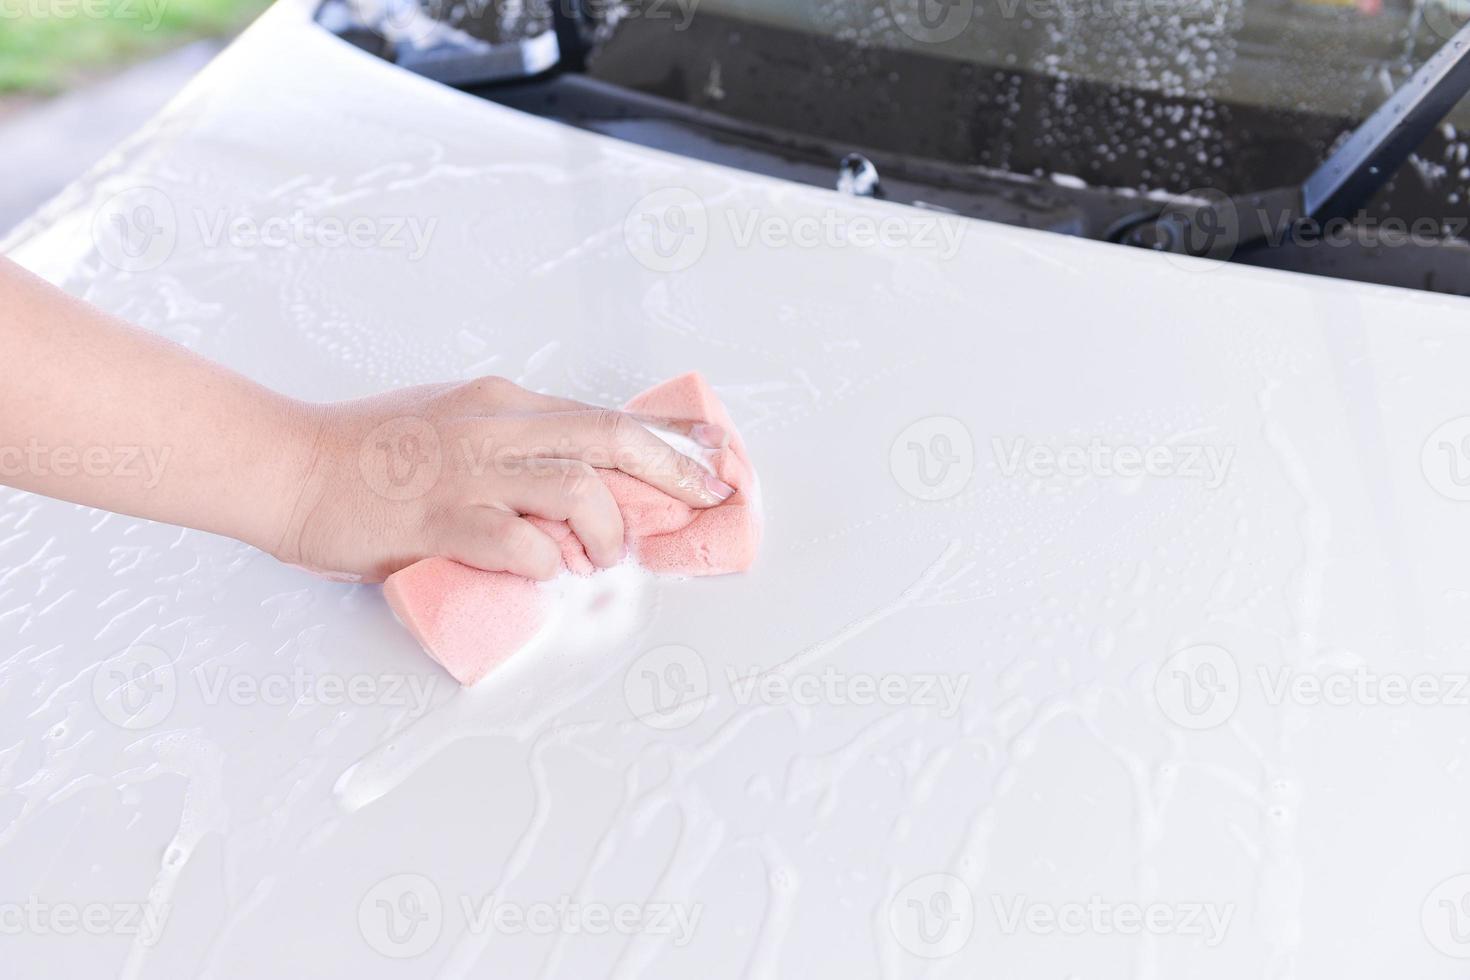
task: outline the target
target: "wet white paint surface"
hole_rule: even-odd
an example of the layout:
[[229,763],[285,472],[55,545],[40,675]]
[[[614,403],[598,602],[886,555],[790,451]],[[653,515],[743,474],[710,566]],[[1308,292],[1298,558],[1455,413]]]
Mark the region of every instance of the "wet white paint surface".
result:
[[[469,693],[459,693],[395,623],[375,588],[327,584],[224,540],[5,493],[0,521],[0,953],[14,976],[1296,977],[1462,976],[1470,949],[1467,741],[1470,488],[1467,306],[1444,298],[1207,266],[966,221],[953,248],[782,245],[746,228],[898,218],[909,235],[923,215],[667,157],[514,114],[398,73],[318,34],[284,6],[215,65],[170,112],[9,243],[14,257],[87,298],[301,397],[340,398],[420,382],[500,373],[534,388],[610,404],[690,367],[707,373],[743,427],[763,480],[768,536],[757,570],[739,578],[642,586]],[[271,218],[369,220],[374,237],[399,224],[404,247],[255,246],[212,236],[222,219],[257,228]],[[1155,475],[1127,476],[1083,451],[1155,447]],[[64,936],[64,911],[106,904],[105,927]],[[150,205],[159,235],[118,240],[112,215],[134,221]],[[1075,476],[1047,475],[1048,453],[1083,461]],[[648,926],[623,936],[597,910]],[[663,230],[663,251],[651,250],[646,214]],[[477,920],[490,896],[511,911]]]

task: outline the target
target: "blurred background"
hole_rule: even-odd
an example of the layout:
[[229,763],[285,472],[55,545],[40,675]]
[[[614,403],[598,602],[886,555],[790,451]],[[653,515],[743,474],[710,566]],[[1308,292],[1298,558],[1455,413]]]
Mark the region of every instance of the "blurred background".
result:
[[233,36],[267,7],[270,0],[0,0],[0,144],[5,150],[7,178],[0,186],[0,236],[96,161],[158,109]]

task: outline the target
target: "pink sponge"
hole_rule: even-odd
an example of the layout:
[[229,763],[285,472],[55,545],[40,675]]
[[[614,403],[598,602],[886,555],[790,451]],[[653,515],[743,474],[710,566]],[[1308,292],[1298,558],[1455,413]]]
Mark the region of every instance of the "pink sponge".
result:
[[[722,404],[699,374],[690,372],[638,395],[624,407],[627,411],[647,416],[703,422],[721,426],[729,436],[728,446],[712,460],[717,475],[738,492],[718,507],[698,511],[636,479],[616,471],[600,471],[622,511],[632,554],[646,569],[661,573],[703,576],[746,571],[754,561],[760,537],[760,518],[755,509],[756,479],[744,446]],[[429,654],[463,685],[474,684],[528,643],[545,624],[552,599],[543,585],[513,574],[476,570],[446,558],[423,560],[389,577],[383,588],[391,608]],[[596,571],[578,540],[565,523],[528,518],[561,543],[564,565],[573,573],[585,575]]]

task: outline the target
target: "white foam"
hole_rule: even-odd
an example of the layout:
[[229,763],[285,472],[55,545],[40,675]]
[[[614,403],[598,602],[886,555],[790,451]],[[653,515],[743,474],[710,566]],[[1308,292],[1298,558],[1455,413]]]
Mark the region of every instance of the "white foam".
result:
[[546,622],[534,638],[478,685],[459,690],[451,699],[363,757],[340,776],[333,789],[339,804],[351,813],[389,793],[446,748],[464,739],[501,734],[526,735],[580,701],[626,663],[618,654],[650,617],[656,576],[630,560],[587,577],[566,572],[541,587],[549,591]]
[[645,428],[681,454],[693,460],[713,476],[715,472],[712,460],[713,452],[685,434],[651,424],[645,423]]

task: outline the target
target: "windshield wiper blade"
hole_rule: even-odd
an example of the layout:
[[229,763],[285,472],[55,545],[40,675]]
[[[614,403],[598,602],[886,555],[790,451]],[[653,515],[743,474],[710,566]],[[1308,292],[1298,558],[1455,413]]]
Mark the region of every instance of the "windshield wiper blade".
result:
[[1321,222],[1352,217],[1398,171],[1427,136],[1470,91],[1470,24],[1439,49],[1301,184],[1210,201],[1172,203],[1161,212],[1114,230],[1114,241],[1159,250],[1221,258],[1262,241],[1280,241],[1293,224],[1306,218]]

